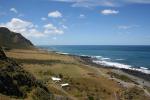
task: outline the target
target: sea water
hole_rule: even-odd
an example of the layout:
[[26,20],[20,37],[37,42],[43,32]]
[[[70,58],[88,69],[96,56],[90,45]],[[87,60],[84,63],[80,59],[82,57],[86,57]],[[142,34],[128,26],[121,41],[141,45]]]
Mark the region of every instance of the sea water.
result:
[[112,45],[54,45],[52,46],[40,46],[38,47],[43,48],[51,51],[55,51],[59,53],[66,54],[70,54],[82,56],[89,56],[93,58],[96,58],[96,60],[93,60],[93,62],[99,64],[107,66],[122,68],[136,70],[146,73],[150,74],[150,46],[132,45]]

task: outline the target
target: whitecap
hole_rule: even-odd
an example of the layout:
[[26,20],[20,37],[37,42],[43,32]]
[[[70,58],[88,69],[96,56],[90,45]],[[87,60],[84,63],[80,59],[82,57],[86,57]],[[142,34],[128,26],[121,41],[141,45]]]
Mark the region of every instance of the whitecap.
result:
[[95,63],[100,64],[106,66],[114,67],[119,68],[123,68],[127,69],[131,67],[130,65],[123,64],[115,62],[105,61],[92,61]]
[[140,67],[140,69],[148,70],[148,68],[144,67]]
[[109,58],[100,58],[103,60],[112,60]]
[[101,59],[103,57],[101,56],[91,56],[91,58]]
[[97,58],[102,58],[102,56],[94,56]]
[[94,63],[99,64],[104,66],[108,66],[117,68],[121,68],[126,69],[133,70],[141,72],[148,74],[150,74],[150,70],[147,70],[149,69],[144,67],[136,68],[135,68],[130,65],[128,65],[116,62],[104,61],[97,60],[93,60]]
[[120,60],[118,61],[124,60],[126,59],[116,59],[114,60]]

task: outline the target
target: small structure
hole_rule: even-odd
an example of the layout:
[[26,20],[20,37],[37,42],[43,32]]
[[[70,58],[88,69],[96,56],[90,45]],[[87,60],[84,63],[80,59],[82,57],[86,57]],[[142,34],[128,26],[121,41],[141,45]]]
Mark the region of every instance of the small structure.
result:
[[63,84],[59,84],[62,86],[60,87],[65,87],[70,85],[67,83]]
[[52,80],[57,82],[61,81],[61,78],[53,77],[51,77]]

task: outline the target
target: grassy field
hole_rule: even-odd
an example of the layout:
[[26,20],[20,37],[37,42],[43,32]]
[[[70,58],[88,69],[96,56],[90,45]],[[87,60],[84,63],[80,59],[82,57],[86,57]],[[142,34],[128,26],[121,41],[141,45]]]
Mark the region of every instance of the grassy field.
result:
[[[31,73],[38,79],[48,87],[48,88],[53,94],[62,96],[66,96],[70,98],[70,99],[85,100],[100,100],[98,99],[107,100],[116,100],[116,98],[123,98],[123,100],[127,100],[129,99],[124,99],[124,93],[130,92],[126,90],[115,81],[110,79],[106,77],[103,75],[108,73],[110,69],[99,68],[88,66],[82,63],[79,58],[71,56],[66,55],[62,55],[51,52],[42,51],[36,50],[12,50],[8,52],[6,52],[8,56],[12,58],[22,65],[25,70]],[[61,77],[62,81],[57,83],[52,81],[51,78],[52,76]],[[59,85],[62,83],[67,83],[65,82],[70,83],[68,87],[63,88]],[[145,100],[148,100],[146,96],[144,96]],[[127,81],[130,80],[125,77],[124,77]],[[133,95],[133,98],[130,100],[135,100]],[[140,100],[142,99],[138,99],[136,100]]]

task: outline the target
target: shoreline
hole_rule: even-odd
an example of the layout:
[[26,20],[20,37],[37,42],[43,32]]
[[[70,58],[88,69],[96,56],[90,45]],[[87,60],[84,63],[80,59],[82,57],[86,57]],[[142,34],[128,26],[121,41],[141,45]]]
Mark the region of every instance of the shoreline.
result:
[[93,62],[94,59],[98,59],[96,58],[92,58],[91,56],[83,55],[75,55],[67,53],[64,53],[56,51],[50,51],[48,52],[52,52],[62,55],[66,55],[74,57],[77,57],[81,59],[85,64],[95,66],[95,67],[100,68],[101,67],[102,68],[109,69],[113,69],[122,71],[130,75],[132,75],[139,78],[144,79],[146,81],[150,82],[150,74],[142,72],[143,71],[138,70],[135,68],[128,68],[130,69],[125,68],[121,68],[110,66],[104,65],[97,63]]
[[[128,94],[133,88],[134,91],[139,90],[138,94],[142,93],[141,94],[140,96],[145,97],[149,97],[150,95],[149,90],[150,86],[150,82],[146,81],[144,79],[140,78],[136,77],[131,77],[134,75],[130,75],[122,71],[117,69],[118,68],[107,67],[93,63],[91,57],[84,56],[80,56],[68,54],[60,54],[60,52],[50,51],[38,48],[34,50],[18,50],[18,49],[6,52],[8,56],[16,61],[20,64],[21,64],[24,69],[28,72],[32,74],[44,84],[46,85],[48,89],[52,91],[55,94],[63,95],[64,88],[60,87],[59,82],[58,84],[53,84],[53,82],[50,78],[53,76],[55,77],[59,77],[63,78],[61,83],[66,83],[66,82],[70,84],[69,90],[65,90],[69,97],[71,96],[79,98],[81,97],[85,97],[90,93],[94,93],[93,96],[97,98],[97,94],[100,94],[105,96],[105,98],[109,98],[110,99],[115,96],[114,95],[114,91],[116,94],[119,90],[122,95],[122,96],[120,94],[120,98],[127,94],[123,94],[125,90]],[[76,96],[76,91],[81,94],[80,97]],[[111,95],[107,95],[107,91],[109,91]],[[134,94],[135,98],[138,96]],[[96,92],[95,89],[99,89]],[[57,88],[55,88],[56,86],[57,85]],[[88,86],[88,91],[87,89]],[[59,91],[57,92],[54,91]],[[85,91],[84,93],[82,92]]]
[[61,52],[52,50],[48,50],[44,48],[45,49],[38,48],[38,49],[43,51],[43,50],[48,52],[52,52],[60,55],[66,55],[71,56],[76,58],[76,57],[80,59],[84,62],[84,64],[93,66],[98,68],[102,68],[109,69],[119,70],[125,73],[133,76],[144,80],[150,82],[150,74],[145,73],[141,71],[135,70],[134,69],[136,68],[133,68],[133,71],[131,67],[131,69],[119,68],[111,66],[107,66],[100,64],[95,63],[92,61],[98,59],[96,58],[91,57],[93,56],[83,55],[77,55],[66,53]]
[[81,56],[77,56],[81,58],[79,59],[81,59],[87,64],[98,67],[99,68],[100,67],[108,69],[111,69],[120,70],[128,74],[138,77],[150,82],[150,74],[148,74],[135,70],[120,68],[119,68],[108,66],[101,65],[93,62],[93,59],[91,57],[87,57],[83,56],[85,57]]

